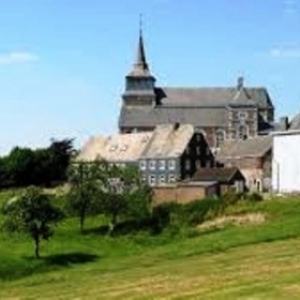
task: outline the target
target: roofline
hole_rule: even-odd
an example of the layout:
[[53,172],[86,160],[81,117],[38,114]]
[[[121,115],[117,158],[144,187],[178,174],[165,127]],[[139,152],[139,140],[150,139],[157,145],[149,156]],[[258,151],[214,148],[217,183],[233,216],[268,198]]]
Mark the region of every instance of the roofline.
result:
[[261,152],[256,155],[254,154],[244,155],[228,156],[224,156],[219,158],[219,160],[235,159],[250,158],[255,158],[264,156],[266,153],[272,149],[272,146],[270,146],[270,148],[268,150]]
[[300,134],[300,130],[299,129],[295,129],[293,130],[281,131],[277,131],[271,132],[271,135],[274,136],[289,135],[293,135]]
[[232,170],[232,173],[228,180],[229,181],[231,181],[234,177],[237,172],[239,172],[239,170],[240,169],[236,168]]
[[161,105],[161,104],[155,106],[156,109],[156,107],[163,108],[174,108],[178,109],[185,108],[207,108],[211,109],[218,108],[225,108],[226,110],[226,106],[229,104],[224,103],[223,105],[219,104],[220,105],[193,105],[189,104],[185,105],[179,104],[181,105],[171,104],[167,103],[166,105],[165,103]]
[[[230,88],[231,89],[236,89],[237,91],[237,87],[234,85],[230,85],[232,86],[158,86],[157,88],[165,89],[163,88],[170,89],[226,89]],[[267,91],[267,87],[265,86],[247,86],[247,85],[243,87],[247,90],[248,89],[263,89]]]

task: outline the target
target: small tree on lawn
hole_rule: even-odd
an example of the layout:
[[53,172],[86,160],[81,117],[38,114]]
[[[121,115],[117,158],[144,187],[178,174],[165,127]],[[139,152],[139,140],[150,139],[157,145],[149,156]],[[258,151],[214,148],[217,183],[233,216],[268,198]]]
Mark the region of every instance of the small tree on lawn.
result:
[[151,189],[142,182],[138,169],[134,167],[129,167],[121,168],[114,166],[109,169],[107,173],[108,178],[107,183],[105,196],[102,197],[102,205],[103,213],[110,218],[109,234],[113,232],[121,215],[131,219],[141,219],[149,214],[151,197]]
[[4,228],[11,232],[24,232],[29,235],[29,237],[33,239],[34,243],[34,252],[36,258],[40,258],[40,242],[42,239],[47,240],[53,235],[53,226],[63,218],[63,212],[51,203],[50,196],[43,193],[41,189],[34,187],[28,187],[21,196],[7,202],[3,208],[3,212],[6,217],[4,221]]
[[71,188],[67,198],[67,210],[73,214],[79,217],[80,231],[83,232],[85,220],[87,215],[95,214],[99,212],[100,198],[103,194],[103,187],[106,181],[106,173],[108,168],[108,164],[103,161],[97,161],[91,164],[83,162],[79,162],[73,165],[69,169],[69,181],[71,185]]

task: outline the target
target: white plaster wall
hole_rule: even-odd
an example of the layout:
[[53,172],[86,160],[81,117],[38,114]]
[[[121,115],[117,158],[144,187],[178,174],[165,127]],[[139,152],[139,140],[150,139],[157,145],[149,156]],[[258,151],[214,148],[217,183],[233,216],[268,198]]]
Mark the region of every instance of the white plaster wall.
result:
[[287,135],[275,135],[273,138],[273,148],[272,171],[272,187],[274,191],[282,193],[300,192],[300,133],[295,134]]

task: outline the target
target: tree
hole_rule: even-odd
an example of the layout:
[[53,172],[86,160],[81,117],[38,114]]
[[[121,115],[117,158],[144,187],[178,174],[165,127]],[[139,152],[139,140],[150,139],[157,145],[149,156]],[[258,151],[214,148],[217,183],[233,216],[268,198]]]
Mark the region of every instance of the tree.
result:
[[123,168],[112,166],[107,173],[108,178],[106,191],[105,195],[102,199],[102,207],[103,213],[110,217],[109,233],[113,232],[117,224],[119,216],[123,216],[132,219],[141,219],[149,215],[152,192],[149,186],[148,186],[142,182],[140,174],[136,167],[127,167]]
[[4,228],[11,232],[24,232],[32,238],[34,242],[34,252],[36,258],[40,258],[40,243],[41,239],[48,240],[53,234],[53,226],[63,218],[63,214],[61,210],[57,208],[51,203],[50,196],[43,193],[41,189],[34,187],[28,187],[22,195],[18,198],[14,198],[6,203],[3,208],[3,212],[6,217],[4,223]]
[[84,228],[84,223],[87,215],[95,214],[99,212],[100,199],[104,194],[107,176],[105,175],[109,166],[103,161],[99,162],[97,161],[93,163],[78,162],[70,167],[68,173],[69,181],[71,184],[71,188],[68,195],[67,200],[67,210],[79,217],[80,231],[83,232]]
[[71,184],[67,205],[68,209],[79,217],[80,226],[80,230],[83,231],[85,219],[87,215],[104,213],[110,219],[109,233],[113,232],[118,222],[119,217],[122,216],[135,220],[149,215],[151,195],[151,189],[142,182],[138,169],[135,167],[127,167],[123,168],[111,165],[104,161],[96,161],[91,163],[79,162],[69,168],[69,181]]
[[74,154],[73,141],[72,139],[65,139],[60,141],[52,140],[50,147],[33,150],[28,148],[15,147],[8,155],[0,158],[0,187],[24,187],[32,185],[44,186],[48,186],[65,182],[67,178],[67,169]]
[[50,169],[52,180],[57,182],[66,181],[67,179],[67,171],[70,164],[70,162],[75,152],[73,145],[73,139],[64,139],[59,141],[57,140],[52,139],[51,144],[47,150],[49,151],[50,157],[50,165],[51,165]]
[[7,167],[8,173],[9,171],[9,176],[12,182],[16,186],[26,186],[31,184],[31,179],[34,172],[34,166],[35,162],[34,155],[34,151],[28,148],[23,148],[15,147],[10,153],[6,160]]

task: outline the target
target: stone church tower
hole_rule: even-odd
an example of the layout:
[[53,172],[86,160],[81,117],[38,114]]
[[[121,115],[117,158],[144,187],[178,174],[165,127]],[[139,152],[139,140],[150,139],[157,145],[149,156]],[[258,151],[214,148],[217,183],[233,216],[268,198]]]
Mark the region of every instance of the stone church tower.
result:
[[119,119],[119,131],[123,133],[132,132],[150,131],[154,129],[156,125],[172,123],[192,124],[197,132],[201,132],[212,149],[218,149],[224,140],[237,140],[250,138],[266,134],[273,130],[274,114],[274,107],[266,88],[262,87],[246,87],[243,78],[238,78],[237,84],[231,87],[216,87],[212,88],[208,87],[161,87],[155,86],[155,78],[151,73],[146,58],[143,35],[140,29],[136,60],[131,71],[126,77],[126,81],[125,90],[122,96],[122,106]]

